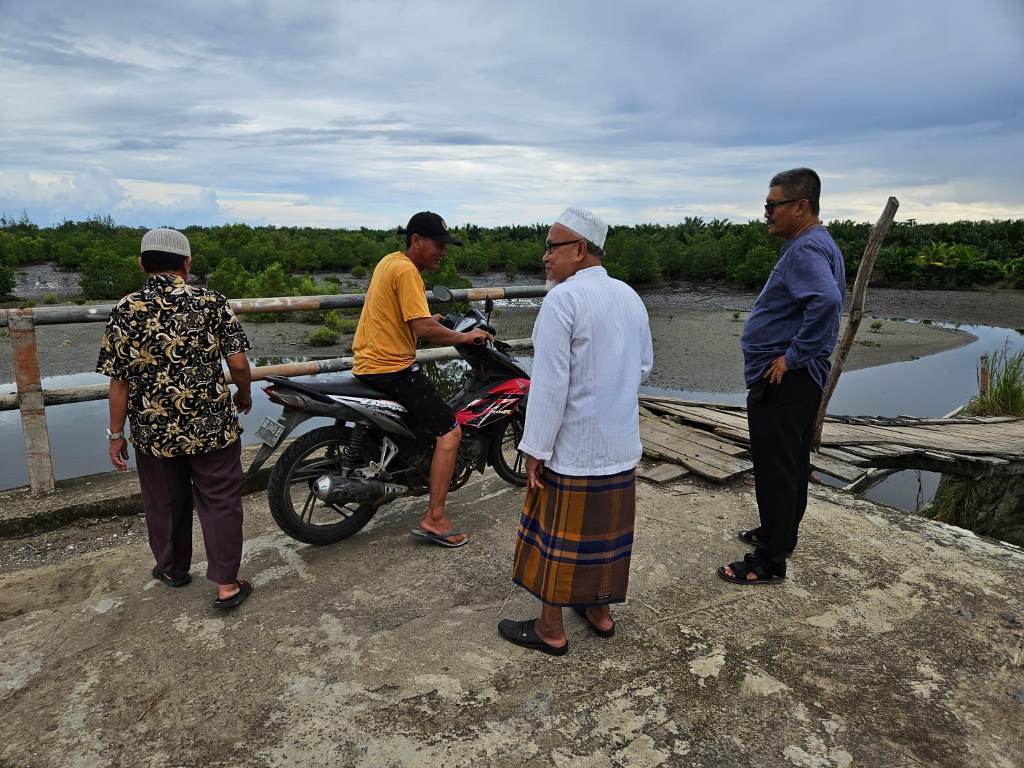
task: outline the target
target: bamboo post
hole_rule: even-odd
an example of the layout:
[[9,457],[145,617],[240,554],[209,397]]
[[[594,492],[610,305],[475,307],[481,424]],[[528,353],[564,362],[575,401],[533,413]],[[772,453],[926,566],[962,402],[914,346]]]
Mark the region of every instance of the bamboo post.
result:
[[862,258],[855,281],[851,301],[850,317],[842,340],[834,353],[829,379],[823,394],[813,427],[812,449],[816,451],[820,446],[823,425],[829,401],[836,387],[844,365],[850,351],[863,315],[863,305],[867,287],[878,251],[894,218],[900,202],[894,197],[890,196],[882,213],[870,231],[869,239]]
[[54,492],[55,486],[45,413],[44,398],[40,378],[35,325],[31,309],[12,312],[9,318],[11,342],[15,366],[17,387],[27,462],[29,484],[33,495]]

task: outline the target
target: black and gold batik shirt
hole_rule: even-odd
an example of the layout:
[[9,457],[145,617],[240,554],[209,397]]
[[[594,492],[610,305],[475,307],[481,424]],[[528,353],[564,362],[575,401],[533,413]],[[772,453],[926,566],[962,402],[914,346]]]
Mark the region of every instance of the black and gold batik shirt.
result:
[[127,296],[115,305],[108,320],[96,369],[99,373],[128,382],[131,441],[138,451],[162,457],[207,453],[223,448],[239,439],[241,431],[222,369],[221,358],[251,349],[248,339],[225,297],[213,291],[188,286],[183,279],[172,274],[151,275],[142,290]]

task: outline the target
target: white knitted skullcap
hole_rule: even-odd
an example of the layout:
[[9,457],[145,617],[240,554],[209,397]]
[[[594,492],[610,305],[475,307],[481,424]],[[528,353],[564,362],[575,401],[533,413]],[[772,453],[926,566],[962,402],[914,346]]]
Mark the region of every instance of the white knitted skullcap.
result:
[[141,252],[152,251],[158,251],[185,256],[190,256],[190,246],[187,237],[183,234],[173,229],[165,228],[157,228],[149,231],[142,237]]
[[609,226],[593,213],[585,209],[574,207],[569,207],[554,221],[565,227],[599,247],[603,248]]

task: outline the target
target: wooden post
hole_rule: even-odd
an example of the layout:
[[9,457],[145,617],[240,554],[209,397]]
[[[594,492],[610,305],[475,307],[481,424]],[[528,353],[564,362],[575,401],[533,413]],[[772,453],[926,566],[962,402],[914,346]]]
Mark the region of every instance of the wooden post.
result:
[[53,492],[55,488],[42,388],[40,378],[35,327],[32,309],[13,311],[9,318],[11,341],[14,360],[30,487],[33,495]]
[[981,355],[979,366],[978,375],[979,395],[982,399],[988,397],[990,386],[990,363],[988,353]]
[[851,348],[863,315],[863,305],[867,287],[878,251],[895,216],[899,203],[895,197],[889,197],[886,205],[880,217],[870,231],[869,238],[855,281],[852,295],[850,315],[844,336],[833,357],[829,380],[823,394],[813,428],[812,448],[816,451],[820,446],[821,435],[828,404],[837,384],[847,357]]

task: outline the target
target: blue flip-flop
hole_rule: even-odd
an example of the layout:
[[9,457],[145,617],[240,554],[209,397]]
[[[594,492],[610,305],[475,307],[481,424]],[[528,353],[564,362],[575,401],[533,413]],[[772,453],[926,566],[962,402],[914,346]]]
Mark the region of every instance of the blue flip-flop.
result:
[[463,546],[468,542],[468,537],[457,543],[448,540],[453,536],[462,535],[462,532],[456,529],[444,533],[438,534],[431,532],[421,528],[416,528],[411,531],[412,535],[439,545],[449,548],[457,548]]

